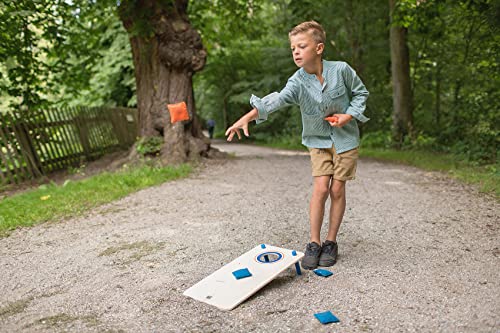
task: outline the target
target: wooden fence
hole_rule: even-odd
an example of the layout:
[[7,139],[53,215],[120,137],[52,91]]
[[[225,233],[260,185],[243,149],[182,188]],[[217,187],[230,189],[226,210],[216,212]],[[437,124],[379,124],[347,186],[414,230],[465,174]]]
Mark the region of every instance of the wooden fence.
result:
[[94,108],[81,107],[75,108],[43,110],[29,113],[0,113],[0,184],[7,184],[18,183],[45,175],[58,170],[66,169],[71,166],[78,166],[84,161],[94,160],[105,154],[116,150],[129,148],[135,142],[138,131],[137,110],[124,108]]

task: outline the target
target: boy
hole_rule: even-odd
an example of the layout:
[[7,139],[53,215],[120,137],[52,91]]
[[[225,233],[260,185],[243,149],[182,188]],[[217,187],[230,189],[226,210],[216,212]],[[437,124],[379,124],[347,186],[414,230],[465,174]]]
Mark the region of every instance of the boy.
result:
[[[355,178],[359,141],[359,131],[356,120],[363,122],[370,120],[363,115],[369,93],[353,69],[346,62],[326,61],[322,59],[326,34],[321,25],[314,21],[299,24],[289,32],[289,38],[294,62],[300,68],[290,78],[282,91],[273,93],[261,98],[252,95],[250,101],[253,109],[241,118],[226,131],[227,140],[231,141],[236,133],[241,140],[240,128],[248,136],[248,123],[255,119],[257,124],[266,120],[269,114],[287,105],[296,104],[300,106],[303,126],[302,142],[310,151],[313,181],[313,191],[310,203],[310,241],[307,245],[302,264],[303,269],[314,269],[318,266],[333,266],[337,259],[338,248],[336,238],[343,216],[346,204],[345,195],[345,182]],[[330,194],[331,200],[328,233],[325,242],[321,245],[320,235],[326,200]],[[333,121],[328,121],[323,118],[334,115]]]

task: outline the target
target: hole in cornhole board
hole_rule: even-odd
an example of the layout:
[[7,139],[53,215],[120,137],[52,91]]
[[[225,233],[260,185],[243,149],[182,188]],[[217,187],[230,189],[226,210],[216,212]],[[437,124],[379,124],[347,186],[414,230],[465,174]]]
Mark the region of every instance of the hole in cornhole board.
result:
[[255,260],[259,263],[265,264],[269,264],[277,262],[283,259],[283,254],[279,252],[273,252],[275,251],[271,252],[265,252],[260,254],[256,256]]

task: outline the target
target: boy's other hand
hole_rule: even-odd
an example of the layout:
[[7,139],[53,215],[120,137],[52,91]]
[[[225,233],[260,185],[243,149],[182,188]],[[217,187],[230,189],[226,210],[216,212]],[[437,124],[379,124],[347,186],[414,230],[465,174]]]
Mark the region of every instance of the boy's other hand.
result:
[[329,121],[329,124],[334,127],[342,127],[352,120],[353,117],[351,115],[347,114],[334,114],[333,116],[337,117],[338,121],[334,122]]
[[248,137],[249,135],[248,128],[248,124],[249,122],[258,118],[258,112],[256,108],[254,108],[249,112],[242,117],[230,127],[229,127],[225,133],[226,136],[228,136],[227,141],[232,141],[233,138],[235,133],[237,134],[239,139],[243,138],[241,136],[240,129],[242,129],[245,136]]
[[233,138],[236,132],[238,139],[242,140],[241,139],[241,136],[240,129],[242,129],[245,136],[247,137],[249,136],[248,127],[248,122],[242,121],[241,119],[238,121],[230,127],[229,127],[225,133],[226,136],[228,136],[227,141],[232,141]]

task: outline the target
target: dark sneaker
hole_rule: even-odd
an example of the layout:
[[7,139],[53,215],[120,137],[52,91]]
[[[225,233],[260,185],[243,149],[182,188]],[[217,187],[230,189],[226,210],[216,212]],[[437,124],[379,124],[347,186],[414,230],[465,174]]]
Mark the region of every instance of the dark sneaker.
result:
[[323,244],[321,253],[319,259],[318,265],[320,266],[327,267],[332,266],[336,263],[337,259],[338,249],[337,243],[332,241],[326,240]]
[[304,257],[302,259],[302,266],[304,269],[311,270],[317,268],[320,255],[321,251],[321,246],[314,242],[310,242],[312,243],[307,244]]

